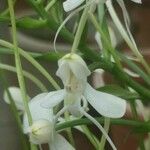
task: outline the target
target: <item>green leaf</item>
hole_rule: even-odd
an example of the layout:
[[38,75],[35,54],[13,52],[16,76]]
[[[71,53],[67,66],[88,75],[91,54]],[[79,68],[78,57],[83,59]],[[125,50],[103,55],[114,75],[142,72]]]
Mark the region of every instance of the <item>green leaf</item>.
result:
[[9,22],[9,17],[0,15],[0,22]]
[[[37,60],[41,60],[55,62],[59,60],[57,59],[59,59],[66,54],[65,53],[65,52],[58,53],[54,52],[43,53],[35,52],[28,52],[31,56]],[[10,55],[14,54],[13,51],[8,48],[0,47],[0,55]]]
[[129,100],[139,99],[140,98],[138,94],[139,93],[134,92],[134,93],[122,88],[122,87],[119,86],[114,84],[115,85],[111,84],[113,85],[108,85],[98,88],[97,90],[111,94],[115,95],[116,96],[120,97],[124,99]]
[[41,20],[37,19],[34,19],[30,17],[24,17],[16,20],[17,27],[22,28],[33,29],[42,28],[47,26],[46,20],[42,20],[41,18]]

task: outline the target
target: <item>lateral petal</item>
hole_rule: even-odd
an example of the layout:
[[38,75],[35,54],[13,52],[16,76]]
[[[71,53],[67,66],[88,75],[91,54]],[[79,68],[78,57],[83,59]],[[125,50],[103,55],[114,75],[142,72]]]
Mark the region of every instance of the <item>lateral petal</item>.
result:
[[65,96],[65,90],[63,89],[61,90],[50,92],[46,95],[41,103],[41,106],[45,108],[52,108],[58,104],[62,101],[63,101],[63,100]]
[[[45,108],[41,107],[41,103],[44,99],[44,98],[47,94],[48,93],[43,93],[41,94],[40,94],[36,96],[30,101],[28,105],[29,105],[29,107],[33,121],[41,120],[45,120],[43,119],[50,121],[54,120],[53,119],[53,112],[51,108],[50,110]],[[23,120],[23,124],[24,132],[26,133],[29,127],[28,118],[27,119],[27,115],[25,112]]]
[[93,88],[92,88],[88,83],[85,91],[84,94],[85,97],[88,101],[95,109],[95,110],[103,116],[113,118],[118,118],[122,117],[125,113],[126,109],[126,101],[120,98],[110,94],[98,91]]
[[64,150],[75,150],[75,149],[64,137],[59,134],[56,134],[54,140],[50,143],[49,144],[51,150],[61,150],[59,149]]
[[81,62],[72,60],[71,62],[70,60],[69,66],[70,64],[70,68],[73,73],[76,77],[78,79],[86,79],[88,75],[89,76],[91,73],[86,64],[82,63]]
[[[9,91],[12,98],[13,99],[18,110],[24,111],[23,98],[22,97],[20,88],[16,87],[9,87],[8,90]],[[10,104],[10,100],[8,95],[6,91],[4,93],[3,99],[4,97],[4,101],[8,104]]]

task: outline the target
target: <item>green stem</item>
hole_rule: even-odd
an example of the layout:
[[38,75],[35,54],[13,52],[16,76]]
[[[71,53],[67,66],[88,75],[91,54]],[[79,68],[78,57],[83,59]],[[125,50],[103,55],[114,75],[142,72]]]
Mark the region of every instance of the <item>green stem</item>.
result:
[[25,111],[26,111],[28,117],[28,121],[31,126],[32,122],[32,118],[29,108],[28,104],[28,100],[26,92],[25,84],[23,76],[22,68],[21,63],[19,52],[17,39],[16,32],[15,14],[14,13],[13,2],[12,0],[8,0],[8,5],[10,14],[12,29],[13,42],[14,48],[13,46],[15,57],[15,61],[16,65],[17,73],[19,84],[21,91],[22,96],[23,98],[23,102],[25,107]]
[[[36,87],[39,87],[40,88],[42,92],[46,92],[47,90],[47,89],[41,81],[37,78],[28,72],[23,70],[23,75],[29,79],[34,83],[38,86]],[[17,72],[16,68],[12,66],[5,64],[0,63],[0,68],[5,70],[13,72]]]
[[[139,120],[138,112],[137,111],[135,101],[131,102],[130,101],[130,106],[132,111],[133,117],[135,120]],[[138,139],[140,144],[139,145],[141,150],[145,150],[144,139],[143,140],[143,135],[139,135]]]
[[103,40],[106,44],[104,45],[107,45],[108,49],[112,55],[116,63],[121,70],[122,68],[122,66],[118,57],[116,54],[115,50],[111,45],[109,41],[103,32],[98,23],[96,17],[92,14],[94,13],[89,12],[90,19],[96,29],[100,34]]
[[75,52],[77,49],[79,45],[83,31],[88,17],[88,12],[90,7],[88,6],[86,7],[85,8],[81,17],[78,27],[74,40],[71,51],[72,53],[76,53]]
[[[71,129],[72,128],[67,128],[66,130],[71,144],[75,147],[75,144],[73,136]],[[65,120],[67,121],[71,120],[68,118],[70,118],[69,113],[67,110],[64,114],[65,116]]]
[[116,26],[118,29],[120,33],[126,42],[133,52],[137,57],[140,61],[141,63],[144,67],[150,76],[150,68],[146,61],[145,61],[143,57],[139,51],[137,47],[132,41],[129,37],[121,23],[113,7],[112,2],[111,0],[110,0],[106,2],[106,5],[108,9],[110,15],[112,19],[116,25]]
[[51,0],[47,5],[45,8],[46,12],[58,1],[56,0]]
[[[119,119],[110,119],[110,123],[113,125],[123,125],[132,127],[137,128],[145,128],[145,130],[149,131],[150,129],[149,123],[148,122],[138,121],[131,120]],[[88,119],[86,118],[81,118],[83,119],[78,119],[71,121],[66,121],[65,123],[61,123],[56,126],[56,130],[61,130],[66,128],[71,127],[82,125],[89,125],[93,123]],[[98,118],[100,117],[96,118],[95,118],[99,123],[103,124],[104,122],[104,118]]]
[[85,126],[81,126],[82,129],[84,133],[87,137],[91,143],[95,148],[96,150],[98,147],[99,143],[98,139],[94,136],[88,128],[88,127],[84,125]]
[[[107,18],[105,16],[106,12],[105,14],[106,11],[105,6],[105,4],[101,4],[97,6],[99,7],[97,9],[98,17],[98,22],[100,27],[103,31],[108,40],[111,45],[112,45],[110,36],[107,22]],[[103,40],[100,36],[100,38],[102,42],[102,48],[100,47],[98,48],[102,49],[102,51],[104,58],[106,58],[109,62],[110,60],[110,55],[109,50],[107,44]]]
[[19,131],[19,134],[22,145],[23,150],[28,150],[28,144],[24,134],[23,135],[22,123],[17,109],[13,99],[8,89],[8,87],[7,80],[6,80],[4,72],[3,73],[0,69],[0,74],[2,81],[1,79],[4,89],[5,89],[7,94],[10,101],[10,105],[9,105],[13,115],[16,121],[17,126]]
[[124,62],[130,67],[131,67],[133,71],[134,71],[140,75],[140,77],[142,77],[145,82],[150,86],[150,76],[146,74],[143,70],[141,70],[139,66],[138,66],[133,62],[129,59],[124,56],[123,54],[119,53],[118,54],[123,61]]
[[[8,0],[8,5],[10,14],[12,29],[13,42],[14,48],[13,46],[15,56],[15,60],[17,73],[19,85],[20,87],[23,100],[25,111],[27,114],[29,125],[32,125],[32,118],[28,104],[28,99],[27,97],[25,84],[23,75],[21,63],[20,56],[19,52],[17,39],[16,32],[15,14],[14,13],[13,2],[12,0]],[[37,150],[37,147],[36,148]]]
[[[42,73],[53,86],[54,88],[58,90],[59,89],[61,88],[59,86],[49,73],[35,60],[32,56],[22,49],[21,48],[17,48],[19,49],[20,56],[21,55],[31,63],[35,68],[41,72],[41,75]],[[3,40],[0,40],[0,45],[6,47],[10,49],[10,50],[14,48],[14,46],[10,43]]]
[[[110,122],[110,118],[105,118],[104,121],[104,128],[107,134],[109,132]],[[104,135],[102,135],[101,141],[99,146],[99,150],[104,150],[105,149],[106,139]]]

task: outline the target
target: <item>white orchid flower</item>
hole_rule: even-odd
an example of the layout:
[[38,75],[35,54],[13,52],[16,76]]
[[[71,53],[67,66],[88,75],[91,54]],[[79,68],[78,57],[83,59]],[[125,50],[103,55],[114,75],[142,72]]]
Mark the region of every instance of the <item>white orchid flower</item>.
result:
[[[16,87],[9,87],[8,89],[8,93],[9,92],[11,97],[15,104],[17,109],[21,111],[24,111],[23,100],[21,93],[21,92],[20,88]],[[8,104],[10,104],[10,99],[8,94],[7,91],[4,91],[4,93],[3,97],[4,101]],[[28,97],[29,99],[29,96]]]
[[79,56],[80,55],[70,53],[66,55],[58,61],[58,65],[59,67],[56,73],[56,75],[60,77],[64,85],[64,89],[48,93],[41,104],[41,106],[45,107],[46,108],[52,108],[57,105],[64,100],[64,108],[58,113],[58,117],[59,116],[67,110],[74,116],[77,117],[82,117],[80,116],[84,115],[87,117],[98,126],[103,133],[114,149],[116,149],[112,142],[102,127],[103,126],[100,126],[98,122],[87,113],[86,112],[87,106],[87,102],[89,102],[97,112],[101,114],[102,116],[114,118],[118,118],[123,116],[126,110],[126,104],[125,100],[122,99],[113,95],[102,92],[100,92],[92,88],[87,82],[87,78],[91,73],[83,59]]
[[[61,79],[64,85],[64,89],[53,92],[51,92],[47,95],[43,101],[42,106],[49,108],[51,108],[55,106],[61,102],[61,101],[65,100],[65,105],[74,106],[80,107],[81,101],[82,99],[85,105],[85,101],[87,101],[102,115],[106,117],[117,118],[121,117],[124,115],[126,108],[126,102],[122,99],[118,97],[106,93],[100,92],[92,88],[87,82],[87,78],[90,74],[91,73],[84,61],[79,55],[75,54],[68,54],[58,61],[58,65],[59,67],[56,73]],[[72,113],[72,108],[69,112],[73,114],[71,115],[77,116]]]
[[85,0],[65,0],[67,1],[63,2],[63,7],[66,12],[70,11],[76,8],[82,4]]
[[[86,1],[84,0],[65,0],[67,1],[63,2],[63,7],[66,12],[73,10],[79,6],[84,2]],[[97,4],[101,2],[102,3],[106,2],[106,0],[95,0],[95,4],[96,2]],[[141,3],[143,2],[140,0],[130,0],[132,1],[136,3],[142,4]],[[116,0],[118,1],[120,0]]]
[[48,143],[49,145],[50,150],[57,150],[61,148],[63,150],[75,150],[64,137],[59,134],[55,131],[55,124],[56,122],[55,117],[53,114],[53,110],[51,109],[46,109],[42,107],[40,105],[43,100],[44,97],[47,96],[47,93],[42,93],[33,98],[29,103],[29,107],[31,114],[33,122],[31,126],[29,126],[27,115],[25,112],[24,116],[23,125],[24,133],[29,135],[30,139],[31,142],[35,144],[41,144]]
[[132,1],[136,3],[137,3],[141,4],[142,2],[142,0],[130,0]]

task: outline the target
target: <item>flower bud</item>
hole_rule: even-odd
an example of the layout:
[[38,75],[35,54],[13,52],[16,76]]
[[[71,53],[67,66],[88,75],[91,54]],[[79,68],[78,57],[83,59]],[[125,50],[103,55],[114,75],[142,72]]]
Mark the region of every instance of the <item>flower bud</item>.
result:
[[53,123],[47,120],[37,120],[39,121],[34,121],[32,125],[27,129],[26,133],[28,133],[30,138],[30,141],[35,144],[40,144],[49,143],[51,140],[53,136],[54,128],[54,127]]

